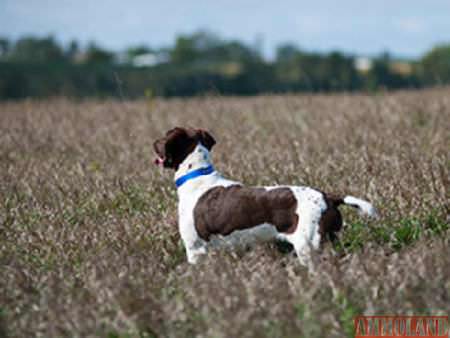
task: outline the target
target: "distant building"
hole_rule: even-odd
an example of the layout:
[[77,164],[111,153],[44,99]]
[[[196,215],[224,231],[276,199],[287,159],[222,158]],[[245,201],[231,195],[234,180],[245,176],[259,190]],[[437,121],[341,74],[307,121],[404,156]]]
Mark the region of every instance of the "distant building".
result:
[[411,62],[405,61],[392,61],[390,64],[390,70],[395,73],[398,74],[406,76],[411,75],[413,71],[413,66]]
[[134,56],[131,60],[131,64],[136,67],[146,67],[168,62],[170,60],[169,55],[168,55],[164,53],[145,53],[147,54],[142,54]]
[[[412,62],[399,59],[395,60],[389,59],[389,70],[394,73],[401,75],[407,76],[412,74],[413,70],[413,66]],[[356,57],[354,63],[356,70],[361,73],[367,73],[372,69],[373,65],[373,60],[368,57]]]
[[371,59],[367,57],[356,57],[354,63],[356,70],[362,73],[367,73],[372,67],[373,63],[372,59]]
[[130,65],[134,67],[147,67],[154,66],[159,64],[169,62],[171,57],[167,53],[163,52],[150,52],[134,55],[130,55],[126,53],[120,53],[116,55],[115,59],[117,64],[126,64]]
[[86,62],[87,58],[87,53],[82,51],[77,51],[72,57],[74,63],[79,64]]

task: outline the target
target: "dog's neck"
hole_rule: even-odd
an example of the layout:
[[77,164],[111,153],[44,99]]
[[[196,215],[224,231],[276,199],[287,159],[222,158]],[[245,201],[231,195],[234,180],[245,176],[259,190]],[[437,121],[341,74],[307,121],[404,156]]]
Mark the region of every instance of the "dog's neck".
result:
[[[212,168],[213,169],[189,179],[177,187],[177,194],[179,198],[179,208],[192,212],[193,205],[203,193],[215,186],[222,186],[241,185],[241,183],[224,178],[223,176]],[[180,165],[175,174],[175,182],[181,178],[195,171],[201,169],[212,167],[209,150],[201,144],[198,144],[194,150],[188,155]]]
[[210,155],[208,149],[199,143],[195,148],[183,161],[179,166],[178,169],[175,173],[175,181],[186,175],[199,169],[206,168],[211,166],[211,162]]

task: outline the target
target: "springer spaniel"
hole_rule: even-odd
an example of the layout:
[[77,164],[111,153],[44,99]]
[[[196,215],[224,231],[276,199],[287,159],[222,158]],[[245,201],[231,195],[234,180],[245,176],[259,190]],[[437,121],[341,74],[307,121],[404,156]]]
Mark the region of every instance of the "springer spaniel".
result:
[[154,149],[158,156],[154,163],[175,170],[175,183],[178,195],[179,230],[186,249],[188,263],[195,264],[200,256],[206,253],[208,248],[223,245],[280,239],[290,242],[293,246],[302,265],[309,265],[311,248],[317,249],[326,238],[335,239],[335,233],[342,228],[342,218],[337,206],[344,204],[357,208],[361,214],[376,217],[376,210],[369,202],[350,196],[341,197],[325,193],[308,187],[298,186],[247,187],[240,183],[224,178],[211,165],[210,152],[216,141],[206,130],[178,127],[167,131],[166,136],[154,142]]

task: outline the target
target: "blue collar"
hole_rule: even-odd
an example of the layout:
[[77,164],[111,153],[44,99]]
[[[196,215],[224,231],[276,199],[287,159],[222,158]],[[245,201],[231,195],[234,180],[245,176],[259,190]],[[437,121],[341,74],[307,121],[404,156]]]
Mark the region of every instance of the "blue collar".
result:
[[194,170],[178,178],[175,182],[176,187],[178,188],[188,181],[198,177],[201,176],[208,175],[214,172],[214,168],[212,165],[208,165],[210,166]]

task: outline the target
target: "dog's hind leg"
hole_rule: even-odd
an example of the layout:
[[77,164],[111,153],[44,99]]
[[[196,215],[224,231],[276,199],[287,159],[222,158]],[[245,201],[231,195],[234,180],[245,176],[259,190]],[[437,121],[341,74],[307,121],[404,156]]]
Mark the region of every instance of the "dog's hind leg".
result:
[[312,263],[311,257],[312,251],[319,249],[321,240],[321,235],[319,231],[320,227],[319,223],[323,212],[326,208],[326,204],[322,194],[312,189],[300,189],[295,193],[298,200],[297,213],[299,217],[299,222],[296,231],[292,234],[286,237],[293,245],[297,254],[300,264],[310,267]]
[[311,251],[310,243],[306,237],[306,236],[301,235],[303,236],[297,236],[294,241],[292,241],[296,253],[299,261],[301,265],[306,266],[308,266],[310,261]]

